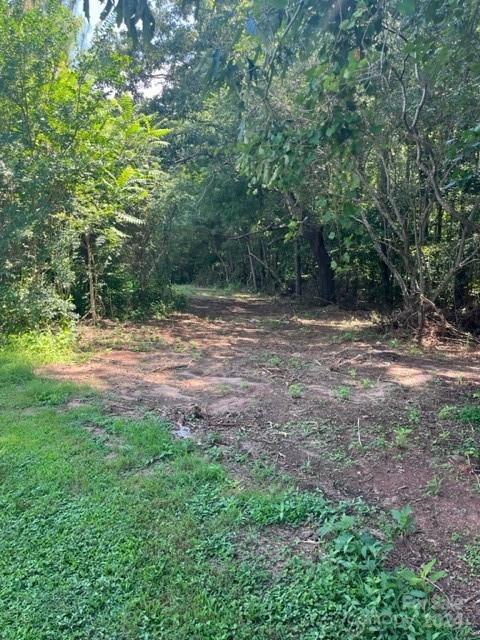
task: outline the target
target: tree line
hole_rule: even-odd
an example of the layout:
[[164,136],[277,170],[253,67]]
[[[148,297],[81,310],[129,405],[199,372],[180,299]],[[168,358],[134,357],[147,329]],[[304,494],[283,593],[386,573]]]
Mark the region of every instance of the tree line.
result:
[[[472,330],[478,329],[480,186],[479,164],[480,122],[479,3],[474,0],[273,0],[105,3],[104,21],[86,52],[76,45],[80,21],[58,0],[26,4],[2,0],[0,23],[0,227],[0,321],[4,329],[16,330],[77,316],[101,317],[153,314],[172,302],[171,282],[246,286],[253,290],[294,295],[317,303],[380,308],[400,324],[422,333],[425,323],[434,320]],[[156,89],[154,99],[144,87],[150,84]]]

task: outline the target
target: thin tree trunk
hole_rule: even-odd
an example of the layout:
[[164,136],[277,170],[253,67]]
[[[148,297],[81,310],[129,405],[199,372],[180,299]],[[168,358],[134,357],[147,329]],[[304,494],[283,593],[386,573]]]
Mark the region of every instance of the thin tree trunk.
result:
[[442,208],[438,203],[437,205],[437,215],[436,219],[435,238],[436,242],[440,242],[442,239],[442,230],[443,216],[443,212]]
[[422,345],[425,325],[425,306],[424,297],[421,293],[418,306],[417,317],[418,318],[417,325],[417,341],[419,345]]
[[266,268],[271,275],[275,281],[280,287],[281,288],[283,287],[283,283],[281,279],[278,274],[274,271],[272,267],[263,262],[260,258],[258,258],[255,254],[251,253],[251,257],[257,262]]
[[294,257],[295,279],[295,295],[300,298],[302,295],[302,265],[300,249],[300,241],[298,236],[296,236],[294,242]]
[[[391,276],[390,272],[387,266],[383,260],[379,260],[379,266],[381,275],[382,291],[382,296],[384,303],[388,309],[391,309],[393,305],[393,294]],[[381,244],[382,250],[386,255],[387,251],[387,247],[384,242]]]
[[250,268],[250,272],[251,274],[254,291],[257,292],[258,290],[257,276],[250,246],[250,245],[247,241],[247,248]]
[[91,245],[90,233],[85,233],[85,244],[87,256],[87,271],[89,287],[89,309],[90,315],[95,325],[98,320],[97,307],[96,300],[97,296],[96,291],[96,284],[95,263]]
[[[260,280],[260,286],[262,290],[266,289],[268,285],[268,273],[265,268],[261,265],[259,270]],[[268,263],[264,240],[263,241],[263,237],[260,241],[260,257],[264,263]]]
[[220,254],[220,250],[217,245],[216,237],[213,234],[212,239],[212,245],[214,252],[223,268],[225,276],[225,281],[227,285],[229,284],[230,280],[228,268],[227,264]]

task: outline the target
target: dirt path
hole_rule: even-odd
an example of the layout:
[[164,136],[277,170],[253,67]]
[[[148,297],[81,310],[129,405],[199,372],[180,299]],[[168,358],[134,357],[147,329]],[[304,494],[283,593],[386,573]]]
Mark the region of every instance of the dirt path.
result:
[[291,305],[245,296],[225,297],[201,291],[186,311],[167,321],[140,325],[107,325],[99,329],[82,328],[82,340],[96,355],[87,363],[46,368],[42,373],[103,388],[109,410],[119,414],[136,415],[150,409],[175,421],[177,431],[216,448],[218,455],[240,476],[246,460],[266,474],[280,471],[293,475],[303,487],[318,487],[334,498],[359,496],[384,510],[412,505],[418,531],[396,547],[395,560],[417,566],[434,557],[450,574],[441,587],[448,593],[454,608],[480,623],[480,509],[479,460],[468,453],[480,447],[480,433],[467,423],[459,423],[446,407],[479,404],[480,365],[477,353],[441,351],[425,354],[407,346],[380,340],[367,319],[324,308],[313,313],[297,312]]

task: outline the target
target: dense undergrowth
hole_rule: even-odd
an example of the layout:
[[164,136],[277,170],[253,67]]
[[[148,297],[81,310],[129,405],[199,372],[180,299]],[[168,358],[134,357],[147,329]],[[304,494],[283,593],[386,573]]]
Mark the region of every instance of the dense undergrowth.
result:
[[[0,627],[4,640],[82,639],[284,639],[322,639],[461,640],[475,637],[469,629],[456,627],[432,608],[428,568],[421,577],[408,570],[390,571],[383,568],[387,547],[362,529],[364,506],[357,504],[333,504],[318,493],[305,493],[290,485],[241,488],[221,465],[210,462],[190,441],[173,440],[169,425],[151,415],[134,421],[105,415],[93,393],[68,384],[40,379],[32,370],[33,363],[67,356],[69,340],[64,335],[57,344],[51,335],[37,342],[31,337],[9,343],[0,355],[0,474],[2,485],[0,520],[3,534],[0,543]],[[302,554],[284,541],[294,541],[304,525],[319,535],[316,554]],[[67,403],[73,396],[82,402]]]

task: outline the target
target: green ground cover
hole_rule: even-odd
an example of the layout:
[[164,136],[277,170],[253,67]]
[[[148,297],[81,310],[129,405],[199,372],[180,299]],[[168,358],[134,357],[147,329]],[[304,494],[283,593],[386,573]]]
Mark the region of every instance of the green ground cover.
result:
[[[433,610],[430,601],[432,576],[418,576],[407,570],[392,572],[384,569],[386,546],[362,530],[363,505],[333,504],[318,493],[306,493],[289,486],[270,484],[244,489],[219,464],[214,463],[191,442],[172,439],[169,425],[152,416],[132,420],[103,415],[98,398],[87,390],[37,377],[31,368],[34,363],[68,356],[68,340],[59,345],[50,337],[41,342],[28,339],[3,348],[0,355],[0,637],[4,640],[134,640],[257,640],[372,639],[405,640],[462,640],[475,637],[470,630],[457,628]],[[292,550],[286,542],[307,526],[321,537],[316,554],[303,554]]]

